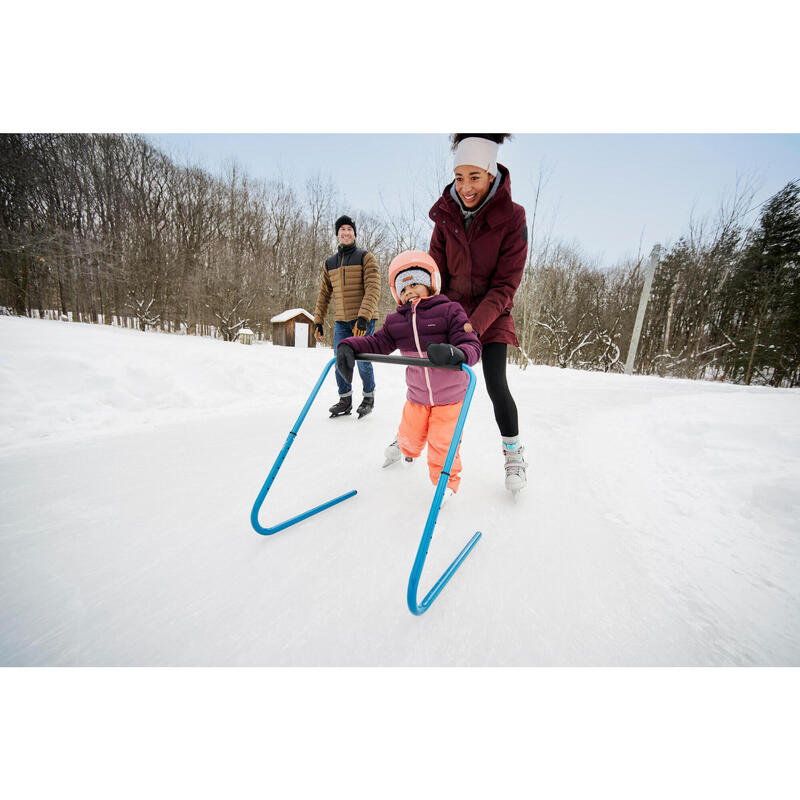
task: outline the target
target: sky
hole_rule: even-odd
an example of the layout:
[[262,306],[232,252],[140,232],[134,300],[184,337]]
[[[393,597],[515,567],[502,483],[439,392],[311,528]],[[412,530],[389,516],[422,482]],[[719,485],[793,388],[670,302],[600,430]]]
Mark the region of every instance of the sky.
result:
[[[763,0],[755,9],[714,0],[675,0],[667,10],[627,0],[609,0],[601,5],[570,0],[537,6],[535,16],[518,25],[512,14],[492,16],[469,0],[459,15],[421,0],[407,0],[402,13],[357,2],[346,9],[328,4],[284,4],[268,10],[231,3],[226,10],[144,0],[151,14],[130,14],[125,7],[82,16],[55,5],[43,29],[37,5],[17,4],[7,12],[11,36],[1,55],[10,74],[24,62],[24,80],[9,81],[0,111],[0,129],[8,131],[86,131],[141,132],[212,168],[234,157],[251,174],[272,176],[279,167],[302,183],[308,174],[330,175],[349,211],[408,205],[415,186],[418,198],[434,196],[434,176],[448,174],[447,132],[457,130],[511,130],[517,137],[501,149],[501,161],[511,169],[514,198],[531,212],[540,169],[546,177],[537,218],[538,233],[578,244],[586,257],[607,266],[659,243],[666,246],[687,231],[689,217],[713,214],[741,179],[753,181],[756,205],[800,175],[800,105],[791,101],[797,94],[796,31],[783,0]],[[355,60],[336,58],[336,43],[358,42]],[[85,82],[53,80],[60,74],[92,76]],[[490,59],[484,56],[488,41],[502,49]],[[492,38],[476,35],[482,25],[491,25]]]
[[[648,253],[657,242],[666,247],[688,231],[690,218],[713,217],[739,186],[749,185],[754,191],[751,220],[757,216],[757,207],[791,180],[800,180],[800,134],[521,134],[501,146],[498,160],[510,168],[513,199],[525,206],[530,223],[540,176],[542,180],[535,237],[549,236],[579,246],[586,257],[607,268],[639,252]],[[182,163],[199,164],[218,174],[234,161],[252,177],[269,178],[282,176],[301,189],[307,178],[316,175],[331,179],[338,190],[338,213],[397,211],[411,206],[412,197],[426,211],[452,173],[448,134],[183,134],[152,134],[148,138]]]

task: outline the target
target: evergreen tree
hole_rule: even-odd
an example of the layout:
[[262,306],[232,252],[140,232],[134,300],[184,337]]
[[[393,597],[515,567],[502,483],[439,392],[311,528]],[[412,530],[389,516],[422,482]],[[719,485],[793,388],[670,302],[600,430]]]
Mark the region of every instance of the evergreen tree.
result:
[[742,379],[748,385],[756,378],[763,383],[797,385],[800,366],[800,184],[793,180],[766,203],[757,227],[752,234],[731,282],[731,290],[736,300],[738,332],[737,339],[743,345],[738,348],[734,379]]

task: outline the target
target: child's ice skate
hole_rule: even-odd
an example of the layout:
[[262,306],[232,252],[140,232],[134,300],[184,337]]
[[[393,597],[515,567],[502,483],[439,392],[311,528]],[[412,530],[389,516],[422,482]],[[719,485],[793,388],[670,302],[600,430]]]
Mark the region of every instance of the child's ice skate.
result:
[[445,511],[452,507],[453,499],[455,498],[456,494],[452,488],[447,487],[444,492],[442,500],[440,507],[440,510]]
[[[384,450],[385,461],[381,467],[387,467],[397,462],[401,459],[402,454],[396,439]],[[406,456],[405,461],[410,463],[413,462],[413,458]]]
[[382,467],[387,467],[399,461],[401,457],[401,452],[396,439],[384,451],[385,460]]

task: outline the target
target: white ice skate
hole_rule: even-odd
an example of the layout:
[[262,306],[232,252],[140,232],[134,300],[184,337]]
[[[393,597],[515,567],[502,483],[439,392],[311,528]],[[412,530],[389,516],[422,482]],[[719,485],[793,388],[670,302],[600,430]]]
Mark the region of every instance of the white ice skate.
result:
[[440,508],[441,511],[447,511],[453,507],[453,500],[457,494],[449,487],[447,487],[444,492]]
[[384,451],[385,460],[382,467],[387,467],[399,461],[401,457],[401,452],[396,439]]
[[[402,454],[396,439],[384,451],[385,460],[382,467],[387,467],[401,460]],[[409,463],[413,462],[413,458],[406,456],[405,461]]]
[[513,449],[508,449],[504,445],[503,450],[505,461],[505,488],[511,492],[515,498],[520,490],[526,487],[527,482],[526,473],[526,469],[528,465],[524,458],[524,453],[525,449],[524,445],[518,445]]

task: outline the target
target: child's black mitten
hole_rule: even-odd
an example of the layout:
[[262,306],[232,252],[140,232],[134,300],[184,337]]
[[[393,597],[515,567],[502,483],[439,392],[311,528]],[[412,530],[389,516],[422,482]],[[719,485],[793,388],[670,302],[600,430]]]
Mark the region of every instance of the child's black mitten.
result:
[[428,359],[436,366],[458,365],[465,361],[465,354],[461,349],[447,343],[429,343],[426,350]]
[[337,349],[336,356],[336,364],[340,374],[346,383],[351,383],[355,364],[355,354],[353,348],[349,345],[345,343],[340,343]]

